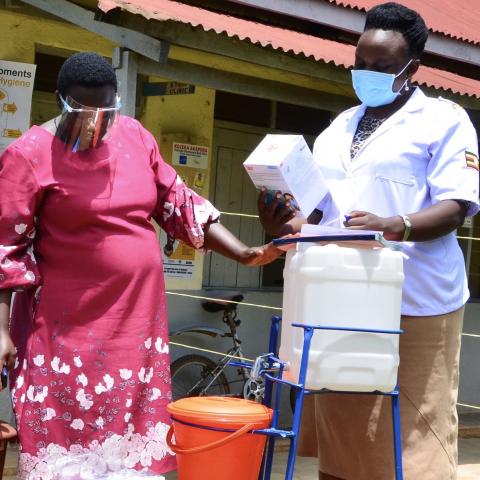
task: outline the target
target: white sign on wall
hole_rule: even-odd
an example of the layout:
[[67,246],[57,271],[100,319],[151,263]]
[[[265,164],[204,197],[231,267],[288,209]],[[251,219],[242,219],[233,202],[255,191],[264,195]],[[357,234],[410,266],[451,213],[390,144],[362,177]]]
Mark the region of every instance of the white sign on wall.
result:
[[36,68],[37,65],[0,60],[0,153],[11,143],[23,134],[30,126],[30,119],[32,95]]
[[[208,164],[208,156],[209,150],[207,146],[189,144],[185,143],[173,142],[172,147],[172,164],[183,181],[186,185],[200,195],[203,195],[206,187],[206,183]],[[164,256],[164,273],[167,278],[178,278],[192,280],[194,276],[194,272],[196,267],[198,268],[198,255],[193,248],[176,241],[173,246],[173,253],[169,256]]]
[[208,170],[208,146],[195,145],[173,142],[172,163],[173,167],[184,167],[201,169]]

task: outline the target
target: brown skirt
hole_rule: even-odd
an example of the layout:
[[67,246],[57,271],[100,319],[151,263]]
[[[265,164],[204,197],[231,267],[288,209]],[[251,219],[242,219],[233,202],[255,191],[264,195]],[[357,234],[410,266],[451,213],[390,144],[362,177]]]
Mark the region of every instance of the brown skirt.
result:
[[[402,327],[405,332],[400,339],[400,363],[399,374],[404,480],[454,480],[456,476],[458,423],[456,409],[458,389],[459,356],[464,312],[463,308],[445,315],[425,317],[402,317]],[[300,440],[299,455],[319,458],[319,471],[342,480],[395,480],[394,467],[391,398],[385,396],[321,394],[306,397],[304,407]]]

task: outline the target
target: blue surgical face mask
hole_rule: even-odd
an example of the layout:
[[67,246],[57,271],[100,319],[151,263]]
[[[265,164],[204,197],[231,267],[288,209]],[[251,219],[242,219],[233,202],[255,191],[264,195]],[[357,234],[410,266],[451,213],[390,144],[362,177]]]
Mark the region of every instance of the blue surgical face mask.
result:
[[398,91],[393,91],[393,85],[396,79],[403,73],[413,60],[412,58],[401,71],[397,75],[367,70],[351,70],[353,87],[357,96],[363,104],[369,107],[376,107],[391,104],[397,97],[407,83],[408,78]]

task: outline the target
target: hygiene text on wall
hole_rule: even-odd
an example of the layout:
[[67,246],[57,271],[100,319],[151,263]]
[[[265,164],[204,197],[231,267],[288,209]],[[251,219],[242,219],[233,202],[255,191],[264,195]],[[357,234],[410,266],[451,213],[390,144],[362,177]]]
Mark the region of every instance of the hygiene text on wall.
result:
[[31,104],[36,65],[0,60],[0,153],[11,143],[23,134],[30,126],[30,120]]
[[[208,147],[174,142],[172,146],[172,164],[186,185],[200,195],[204,195],[208,168]],[[173,245],[173,253],[169,256],[164,256],[164,272],[166,277],[171,277],[189,279],[193,277],[195,265],[195,249],[176,241]]]

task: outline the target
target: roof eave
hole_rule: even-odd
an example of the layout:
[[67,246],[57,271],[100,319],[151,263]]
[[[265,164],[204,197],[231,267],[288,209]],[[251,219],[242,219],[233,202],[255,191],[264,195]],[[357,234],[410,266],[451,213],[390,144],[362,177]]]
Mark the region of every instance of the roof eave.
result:
[[[311,0],[297,0],[293,2],[286,0],[228,0],[229,2],[236,3],[281,14],[316,23],[351,33],[361,34],[364,26],[366,13],[356,9],[340,7],[330,3]],[[480,45],[470,43],[449,37],[443,34],[430,32],[424,52],[431,54],[470,64],[476,66],[480,66]]]

